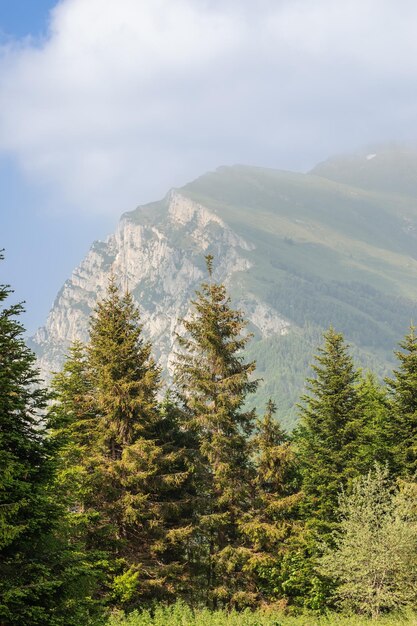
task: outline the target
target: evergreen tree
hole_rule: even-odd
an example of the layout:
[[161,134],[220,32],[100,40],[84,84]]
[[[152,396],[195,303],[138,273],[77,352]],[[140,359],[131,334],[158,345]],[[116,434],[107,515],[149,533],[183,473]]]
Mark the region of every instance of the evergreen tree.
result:
[[302,525],[298,520],[298,506],[301,495],[297,488],[296,464],[293,447],[288,437],[275,416],[276,404],[269,399],[263,418],[257,420],[255,436],[252,443],[255,459],[256,472],[253,488],[253,507],[245,517],[241,525],[243,532],[249,537],[253,551],[247,566],[257,581],[257,585],[265,599],[281,599],[287,596],[285,589],[285,575],[282,564],[294,547],[302,531]]
[[271,495],[272,498],[285,496],[294,489],[294,467],[292,467],[294,456],[288,436],[275,416],[277,409],[276,404],[270,399],[267,404],[264,416],[256,422],[256,435],[254,439],[254,448],[257,456],[256,460],[257,472],[256,482],[265,496]]
[[90,339],[85,360],[78,345],[74,347],[62,373],[54,381],[58,392],[56,412],[61,415],[62,428],[57,432],[60,438],[68,441],[65,463],[68,467],[74,459],[72,474],[75,478],[76,507],[88,521],[86,539],[91,550],[107,554],[108,569],[107,600],[124,607],[136,606],[139,602],[169,595],[187,586],[183,543],[188,535],[188,519],[184,519],[188,505],[186,494],[191,474],[181,431],[171,404],[159,408],[157,396],[160,386],[158,369],[151,355],[151,345],[143,339],[139,315],[129,292],[121,296],[112,277],[105,298],[99,303],[91,320]]
[[120,296],[114,277],[111,277],[106,296],[97,306],[90,324],[90,342],[88,348],[88,364],[91,378],[94,383],[94,392],[96,407],[100,415],[98,430],[98,436],[103,456],[113,461],[121,458],[123,450],[136,438],[146,432],[150,425],[154,423],[157,403],[156,397],[159,387],[159,371],[151,355],[151,344],[142,339],[142,327],[139,321],[139,314],[129,293]]
[[[89,569],[85,564],[76,544],[68,540],[65,511],[55,499],[52,488],[56,467],[56,447],[48,436],[48,424],[44,417],[48,394],[41,388],[34,355],[26,346],[23,338],[24,328],[17,319],[24,309],[20,304],[2,308],[0,312],[0,568],[0,624],[26,626],[90,623],[88,597],[92,582]],[[4,302],[11,291],[3,284],[0,288],[0,303]]]
[[57,468],[54,485],[54,494],[65,508],[70,540],[78,545],[84,556],[85,561],[96,580],[94,599],[97,605],[102,605],[102,586],[107,577],[109,555],[106,544],[102,539],[103,527],[101,518],[97,511],[88,506],[92,496],[93,484],[91,477],[94,471],[93,455],[95,431],[97,423],[93,400],[93,386],[89,374],[85,344],[76,340],[70,347],[61,372],[56,373],[52,381],[52,401],[48,410],[48,416],[52,429],[52,437],[59,451]]
[[240,311],[232,309],[224,285],[213,282],[213,259],[209,254],[206,259],[210,282],[203,283],[193,303],[192,317],[182,321],[186,334],[177,338],[181,351],[177,356],[176,379],[188,418],[187,428],[197,438],[199,454],[198,470],[200,498],[196,505],[199,516],[198,528],[201,557],[204,566],[205,580],[199,581],[209,603],[226,602],[236,605],[250,603],[253,599],[253,583],[248,582],[244,566],[251,552],[239,527],[244,512],[249,510],[253,475],[249,437],[253,433],[255,412],[244,407],[247,395],[256,390],[258,382],[250,379],[256,364],[245,362],[241,352],[251,336],[242,334],[247,324]]
[[363,431],[362,431],[358,449],[358,454],[359,462],[364,471],[371,469],[376,462],[382,464],[388,463],[390,467],[393,467],[393,458],[394,454],[392,449],[390,433],[392,426],[392,413],[386,387],[379,383],[375,375],[371,372],[368,372],[360,378],[358,386],[358,393],[361,413],[363,420]]
[[361,470],[359,453],[363,435],[363,422],[357,385],[359,374],[355,369],[342,335],[331,328],[324,334],[324,346],[320,348],[313,369],[316,377],[307,379],[308,393],[303,396],[300,408],[300,425],[297,435],[297,444],[304,496],[304,505],[307,516],[313,520],[317,529],[322,532],[328,532],[337,518],[338,496],[341,486],[345,487]]
[[93,384],[89,375],[86,348],[82,342],[76,340],[70,347],[61,372],[55,374],[52,383],[54,401],[49,410],[49,418],[53,429],[53,434],[59,446],[59,470],[56,481],[56,488],[61,498],[72,511],[82,512],[84,505],[86,482],[87,484],[87,460],[90,455],[90,447],[93,439],[92,435],[97,423],[93,400]]
[[415,327],[411,326],[409,332],[400,344],[401,350],[394,352],[400,364],[398,369],[394,370],[393,378],[386,381],[389,387],[391,403],[391,425],[386,435],[392,448],[394,469],[395,473],[407,477],[413,477],[417,471],[417,336]]

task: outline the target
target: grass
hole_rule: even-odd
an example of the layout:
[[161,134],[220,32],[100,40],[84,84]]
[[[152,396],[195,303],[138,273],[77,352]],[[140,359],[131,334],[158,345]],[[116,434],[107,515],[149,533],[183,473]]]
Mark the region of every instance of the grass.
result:
[[140,612],[136,611],[126,616],[120,613],[112,615],[107,626],[363,626],[367,625],[394,626],[417,626],[417,616],[410,613],[406,615],[384,616],[377,620],[372,620],[359,616],[350,617],[333,614],[319,617],[311,615],[295,616],[285,616],[281,613],[268,611],[245,611],[241,612],[209,611],[208,609],[194,610],[180,603],[178,603],[170,607],[158,607],[152,614],[146,610]]

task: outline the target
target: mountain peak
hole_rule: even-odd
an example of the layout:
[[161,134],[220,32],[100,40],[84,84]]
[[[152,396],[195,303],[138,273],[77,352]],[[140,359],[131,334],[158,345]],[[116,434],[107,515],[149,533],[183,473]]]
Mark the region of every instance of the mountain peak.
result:
[[311,170],[310,174],[345,184],[371,191],[413,196],[417,196],[417,150],[409,146],[398,144],[384,144],[386,145],[373,146],[355,153],[348,155],[335,156],[319,164]]

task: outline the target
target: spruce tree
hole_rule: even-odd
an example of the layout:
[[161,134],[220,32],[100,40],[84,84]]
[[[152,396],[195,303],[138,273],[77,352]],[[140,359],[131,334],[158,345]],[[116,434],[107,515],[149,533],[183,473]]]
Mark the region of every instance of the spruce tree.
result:
[[249,537],[252,547],[252,553],[247,566],[256,580],[258,588],[264,600],[281,599],[287,596],[285,589],[285,576],[283,564],[293,550],[302,531],[302,525],[298,519],[298,507],[301,496],[298,487],[296,462],[293,447],[288,436],[275,416],[277,408],[274,402],[270,398],[263,417],[257,420],[255,434],[252,443],[256,471],[253,487],[253,504],[249,513],[245,516],[242,526],[244,533]]
[[381,384],[372,372],[368,372],[361,377],[358,386],[358,393],[360,405],[360,409],[363,419],[363,427],[358,454],[359,462],[364,471],[370,470],[376,463],[384,464],[388,463],[389,467],[393,468],[394,452],[391,445],[392,413],[390,405],[389,396],[386,387]]
[[185,336],[178,336],[180,351],[177,356],[176,381],[188,418],[187,428],[197,438],[198,454],[199,500],[196,504],[198,515],[198,541],[205,579],[199,582],[209,604],[224,603],[238,605],[253,602],[253,585],[248,582],[244,566],[251,552],[239,527],[243,514],[249,509],[254,468],[251,462],[251,446],[248,440],[254,429],[255,412],[245,407],[246,396],[256,390],[258,382],[252,379],[255,362],[245,362],[242,352],[251,336],[243,333],[247,324],[241,312],[233,309],[224,285],[213,282],[213,259],[209,254],[206,258],[209,281],[202,284],[192,304],[192,315],[183,321]]
[[94,472],[93,453],[94,432],[97,426],[97,422],[93,399],[93,386],[89,375],[85,344],[75,341],[69,348],[62,370],[54,375],[52,382],[52,400],[48,409],[48,418],[52,429],[51,435],[59,452],[54,484],[54,493],[66,510],[66,516],[70,541],[77,544],[84,555],[84,561],[96,581],[93,597],[95,605],[103,606],[103,582],[108,576],[108,560],[110,556],[106,543],[103,539],[103,526],[101,516],[90,505],[94,482],[90,479]]
[[90,341],[88,347],[88,364],[91,378],[94,383],[94,393],[96,405],[100,415],[99,432],[100,445],[104,456],[113,461],[121,458],[123,450],[139,435],[146,432],[150,424],[154,423],[157,403],[156,398],[159,387],[159,371],[151,355],[151,344],[142,339],[142,327],[139,321],[139,314],[134,304],[131,294],[120,295],[113,276],[109,282],[106,297],[98,303],[90,324]]
[[[57,461],[55,444],[49,437],[45,410],[48,394],[40,385],[35,356],[26,346],[23,338],[24,328],[17,318],[23,311],[22,305],[3,306],[0,312],[0,579],[0,624],[26,626],[90,623],[90,603],[88,598],[92,584],[92,578],[77,544],[69,540],[65,509],[56,501],[53,489]],[[11,294],[8,286],[0,285],[0,304]]]
[[48,412],[50,421],[53,428],[53,435],[59,446],[59,469],[56,480],[56,488],[61,498],[72,511],[82,512],[84,505],[88,466],[87,460],[90,456],[90,447],[93,440],[92,433],[96,427],[97,423],[93,400],[93,384],[89,375],[86,351],[86,346],[79,341],[75,341],[70,347],[61,372],[56,373],[52,381],[53,401]]
[[55,410],[63,416],[59,437],[69,441],[66,464],[72,457],[79,466],[75,471],[76,505],[89,521],[86,537],[91,550],[108,555],[108,581],[102,593],[116,605],[130,608],[148,600],[170,596],[188,585],[183,544],[188,534],[188,502],[185,495],[190,481],[187,452],[172,405],[159,407],[157,396],[160,387],[159,370],[151,355],[151,345],[143,339],[138,312],[129,293],[121,295],[112,277],[105,297],[98,305],[91,320],[90,337],[85,361],[78,346],[73,349],[61,375],[55,381],[58,405]]
[[315,358],[316,362],[312,367],[316,377],[307,379],[307,394],[303,395],[300,407],[300,424],[297,435],[297,444],[304,497],[305,514],[314,521],[317,529],[325,533],[329,531],[337,518],[338,495],[341,487],[346,487],[349,483],[361,470],[359,453],[363,435],[363,422],[357,385],[359,374],[355,368],[342,335],[331,328],[324,335],[324,344]]
[[407,477],[413,477],[417,471],[417,336],[415,327],[411,326],[408,333],[400,344],[401,350],[394,352],[400,364],[398,369],[394,370],[392,378],[386,380],[390,393],[391,423],[387,435],[393,454],[393,470],[395,474]]
[[254,448],[257,456],[256,460],[257,472],[256,481],[265,497],[269,494],[274,498],[288,495],[294,485],[294,467],[291,472],[291,466],[294,460],[294,454],[287,434],[281,426],[276,416],[277,405],[269,398],[263,418],[257,420],[256,427],[256,435],[254,439]]

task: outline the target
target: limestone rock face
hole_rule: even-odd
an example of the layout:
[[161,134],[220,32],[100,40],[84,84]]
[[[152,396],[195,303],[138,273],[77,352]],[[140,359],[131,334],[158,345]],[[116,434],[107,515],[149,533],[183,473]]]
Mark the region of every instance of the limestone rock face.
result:
[[[215,280],[225,282],[231,293],[239,294],[239,287],[247,271],[251,266],[250,253],[255,247],[240,236],[215,212],[174,190],[163,201],[142,207],[121,217],[117,230],[104,242],[95,242],[87,255],[60,290],[46,323],[31,340],[31,346],[37,353],[42,374],[47,381],[52,372],[60,369],[69,344],[75,339],[88,340],[89,319],[97,300],[104,296],[109,277],[113,274],[122,289],[129,289],[138,303],[145,334],[153,343],[155,356],[166,373],[170,373],[175,346],[175,333],[180,330],[180,319],[186,316],[194,293],[206,276],[204,255],[210,252],[216,257]],[[285,334],[290,324],[278,315],[276,311],[245,289],[244,296],[236,299],[233,304],[243,309],[247,318],[252,322],[255,332],[262,337],[272,333]]]

